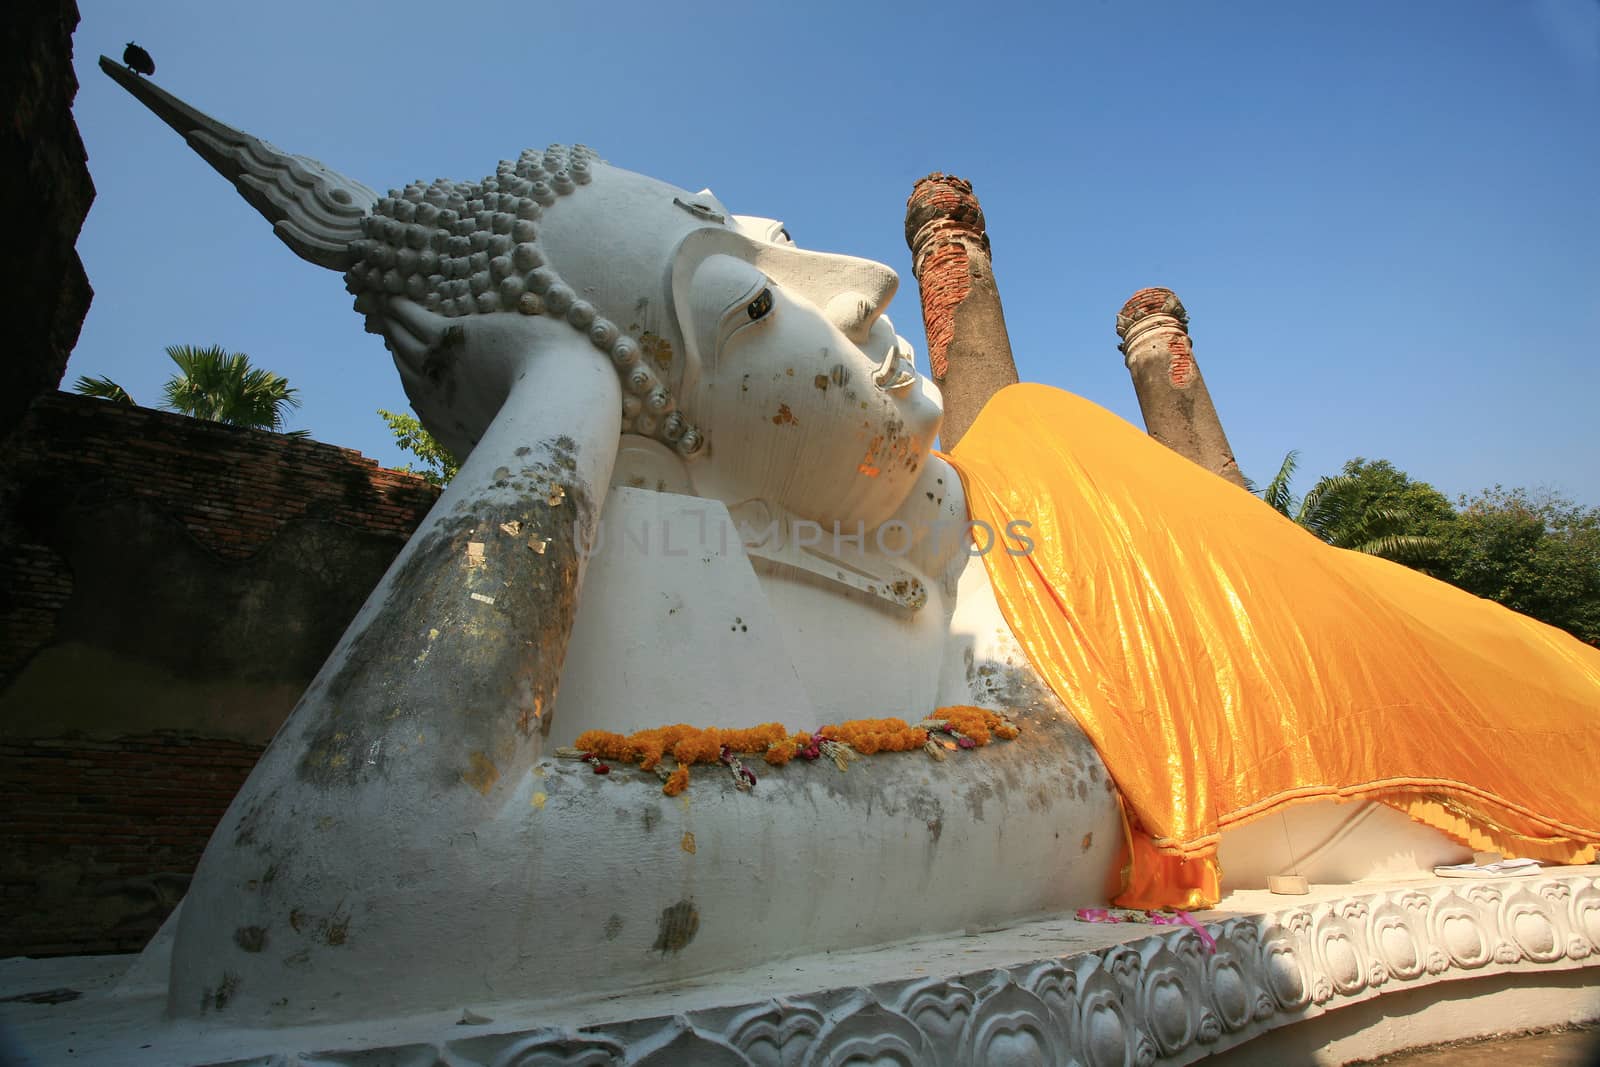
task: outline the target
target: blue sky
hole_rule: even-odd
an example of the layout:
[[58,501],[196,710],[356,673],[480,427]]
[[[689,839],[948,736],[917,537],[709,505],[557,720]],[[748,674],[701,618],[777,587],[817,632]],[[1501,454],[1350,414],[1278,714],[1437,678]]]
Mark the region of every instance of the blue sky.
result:
[[1452,495],[1494,484],[1542,486],[1600,505],[1600,419],[1595,418],[1600,300],[1600,0],[1416,0],[1407,4],[1072,0],[1058,4],[698,3],[249,4],[80,1],[77,114],[98,195],[78,244],[96,295],[66,377],[107,374],[152,406],[169,371],[165,345],[218,343],[288,377],[305,401],[291,424],[394,465],[404,461],[374,409],[408,410],[382,342],[365,333],[338,276],[298,261],[239,197],[173,134],[94,67],[135,38],[155,55],[158,83],[218,118],[384,190],[416,178],[480,178],[524,147],[583,141],[613,163],[694,189],[709,185],[734,212],[782,217],[801,245],[876,258],[900,271],[903,286],[889,312],[926,367],[920,312],[902,230],[905,199],[914,180],[936,169],[971,179],[985,211],[1020,376],[1075,391],[1142,425],[1112,325],[1117,308],[1140,286],[1167,285],[1188,305],[1196,353],[1243,470],[1264,482],[1289,448],[1302,449],[1302,487],[1354,455],[1385,458]]

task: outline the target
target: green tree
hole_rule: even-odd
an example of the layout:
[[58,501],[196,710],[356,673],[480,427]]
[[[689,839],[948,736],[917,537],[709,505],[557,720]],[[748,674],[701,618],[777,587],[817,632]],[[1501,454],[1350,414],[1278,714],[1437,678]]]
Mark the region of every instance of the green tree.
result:
[[1438,566],[1441,534],[1457,516],[1448,498],[1431,484],[1414,479],[1385,459],[1373,460],[1357,457],[1346,462],[1329,490],[1337,497],[1337,509],[1326,529],[1326,540],[1335,545],[1383,556],[1442,577]]
[[1458,587],[1568,631],[1588,644],[1600,646],[1600,508],[1580,506],[1554,492],[1495,487],[1461,499],[1456,521],[1440,530],[1441,554],[1446,578]]
[[170,346],[165,351],[180,370],[165,383],[162,406],[194,417],[244,427],[282,431],[287,412],[301,404],[296,391],[284,378],[264,369],[252,366],[248,356],[242,353],[228,353],[220,347]]
[[94,397],[132,406],[134,402],[131,396],[118,384],[104,376],[93,378],[86,376],[80,376],[74,385],[74,390],[79,394]]
[[459,463],[422,425],[415,416],[379,409],[378,413],[385,421],[395,437],[398,447],[417,456],[425,465],[421,470],[408,463],[402,470],[419,475],[433,485],[442,486],[448,483],[458,471]]
[[[248,428],[285,432],[288,436],[309,437],[309,430],[283,431],[288,412],[301,404],[296,391],[282,376],[252,365],[247,354],[227,352],[219,346],[200,348],[183,345],[171,346],[165,350],[178,369],[164,385],[162,407],[197,418]],[[108,378],[80,376],[74,387],[78,393],[128,404],[135,403],[125,389]]]
[[1347,462],[1340,474],[1320,477],[1302,498],[1294,495],[1292,484],[1299,457],[1298,450],[1287,453],[1277,473],[1259,495],[1272,507],[1328,544],[1416,566],[1427,564],[1436,558],[1440,546],[1434,532],[1437,526],[1454,518],[1448,500],[1429,484],[1413,481],[1386,460],[1370,461],[1358,457]]

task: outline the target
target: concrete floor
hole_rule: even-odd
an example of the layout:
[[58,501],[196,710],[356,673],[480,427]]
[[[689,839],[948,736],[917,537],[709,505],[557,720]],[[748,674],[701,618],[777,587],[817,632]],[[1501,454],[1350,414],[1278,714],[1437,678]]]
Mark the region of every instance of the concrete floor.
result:
[[1600,1026],[1589,1026],[1443,1045],[1397,1053],[1372,1060],[1365,1060],[1349,1067],[1495,1067],[1600,1067]]

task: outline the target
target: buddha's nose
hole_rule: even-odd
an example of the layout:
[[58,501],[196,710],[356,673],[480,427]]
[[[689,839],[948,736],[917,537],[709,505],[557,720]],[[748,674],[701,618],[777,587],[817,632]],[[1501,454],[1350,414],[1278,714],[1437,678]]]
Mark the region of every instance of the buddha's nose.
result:
[[867,340],[873,323],[881,314],[897,288],[898,280],[893,271],[871,264],[876,269],[860,271],[856,277],[851,279],[852,285],[829,298],[824,309],[826,315],[848,338],[859,344]]
[[847,337],[857,344],[864,343],[868,338],[872,323],[881,312],[883,304],[856,290],[849,290],[836,294],[826,305],[825,314]]
[[897,274],[887,266],[861,258],[767,244],[756,247],[751,260],[781,287],[802,298],[821,311],[851,340],[858,344],[865,342],[873,321],[882,313],[900,283]]

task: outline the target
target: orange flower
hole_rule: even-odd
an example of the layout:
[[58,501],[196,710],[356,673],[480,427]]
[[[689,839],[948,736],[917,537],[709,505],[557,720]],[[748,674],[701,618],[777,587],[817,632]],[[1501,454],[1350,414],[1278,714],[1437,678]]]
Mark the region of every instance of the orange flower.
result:
[[944,720],[959,733],[972,739],[975,745],[981,746],[989,743],[991,730],[1003,739],[1009,740],[1017,736],[1018,731],[1015,725],[1003,717],[991,711],[973,706],[951,706],[938,709],[931,717]]
[[909,726],[902,718],[859,720],[825,726],[822,731],[829,739],[846,744],[864,755],[890,751],[906,751],[923,745],[927,739],[927,731]]
[[786,737],[788,730],[780,723],[767,723],[748,729],[732,729],[717,731],[720,743],[736,753],[764,753],[770,746]]
[[713,731],[703,731],[686,736],[673,746],[672,753],[675,759],[682,765],[715,762],[718,758],[721,747]]
[[797,732],[788,737],[772,743],[763,755],[767,763],[774,766],[782,766],[789,762],[811,742],[811,735],[803,732]]
[[[734,754],[761,754],[770,765],[783,766],[814,743],[814,734],[804,731],[790,733],[781,723],[767,723],[748,728],[697,728],[683,723],[638,731],[628,736],[606,731],[588,731],[576,738],[576,749],[595,757],[639,765],[642,770],[653,770],[669,752],[677,761],[677,767],[667,778],[662,792],[670,796],[681,794],[687,786],[691,764],[719,762],[724,749]],[[817,734],[848,748],[834,751],[848,756],[907,751],[927,746],[929,731],[893,717],[855,720],[823,727]],[[971,706],[955,706],[938,709],[929,718],[947,722],[951,728],[977,746],[987,744],[992,734],[1008,741],[1019,734],[1016,725],[994,712]]]
[[633,762],[636,757],[636,752],[629,739],[615,733],[597,730],[584,732],[577,738],[576,747],[582,751],[589,752],[604,758],[626,763]]

